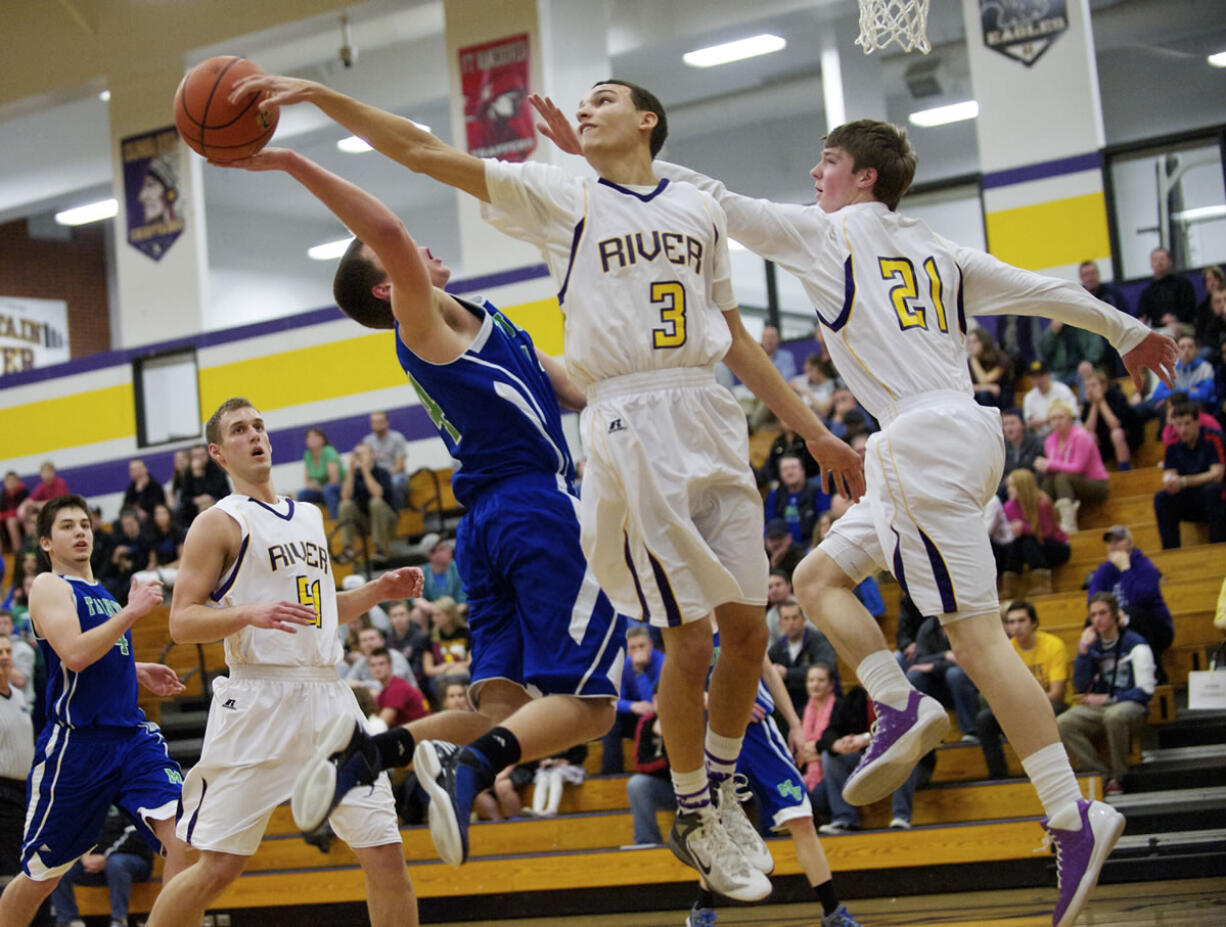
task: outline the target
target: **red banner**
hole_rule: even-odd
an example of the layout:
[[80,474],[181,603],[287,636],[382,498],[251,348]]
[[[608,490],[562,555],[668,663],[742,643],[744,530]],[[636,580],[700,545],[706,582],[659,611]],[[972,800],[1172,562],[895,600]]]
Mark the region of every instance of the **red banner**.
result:
[[492,157],[514,162],[524,161],[536,147],[533,112],[527,98],[530,92],[529,36],[525,33],[482,44],[458,49],[468,151],[476,157]]

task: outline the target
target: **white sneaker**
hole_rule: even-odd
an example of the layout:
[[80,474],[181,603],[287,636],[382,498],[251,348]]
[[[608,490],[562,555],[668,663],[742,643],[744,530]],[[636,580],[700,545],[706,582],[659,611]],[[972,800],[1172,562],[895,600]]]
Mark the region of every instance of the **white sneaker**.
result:
[[771,894],[770,880],[749,862],[721,825],[718,816],[712,808],[704,812],[678,813],[668,838],[669,847],[682,862],[698,871],[704,878],[711,890],[739,901],[759,901]]
[[744,812],[742,802],[750,796],[746,776],[738,774],[722,781],[716,790],[716,801],[720,823],[733,842],[742,852],[749,863],[765,875],[771,875],[775,865],[771,854],[760,834]]
[[889,829],[903,830],[907,830],[911,829],[912,825],[910,820],[900,817],[893,817],[889,824]]

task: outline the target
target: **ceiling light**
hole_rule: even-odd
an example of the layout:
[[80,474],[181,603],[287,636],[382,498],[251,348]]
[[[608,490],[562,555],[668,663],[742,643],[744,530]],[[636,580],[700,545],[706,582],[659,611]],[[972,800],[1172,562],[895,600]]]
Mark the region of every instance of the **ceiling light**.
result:
[[310,248],[307,253],[309,258],[320,261],[336,259],[344,255],[354,238],[353,236],[321,244]]
[[1207,206],[1189,208],[1172,214],[1172,220],[1188,223],[1222,218],[1226,218],[1226,205],[1219,204]]
[[923,110],[910,114],[908,119],[911,124],[923,127],[933,127],[976,118],[979,112],[979,104],[974,100],[962,102]]
[[1226,68],[1226,51],[1222,51],[1208,56],[1207,60],[1210,65],[1217,68]]
[[[357,136],[350,136],[340,140],[336,143],[339,150],[346,153],[363,153],[375,150],[365,140]],[[428,133],[432,131],[429,126],[410,120],[415,126],[423,131]]]
[[111,98],[111,92],[108,90],[104,90],[99,93],[99,100],[103,102],[108,102]]
[[761,34],[752,37],[692,51],[683,55],[683,60],[687,65],[695,67],[711,67],[779,51],[786,47],[786,39],[772,34]]
[[118,208],[117,199],[111,198],[58,212],[54,216],[55,222],[60,225],[71,226],[77,226],[117,216]]

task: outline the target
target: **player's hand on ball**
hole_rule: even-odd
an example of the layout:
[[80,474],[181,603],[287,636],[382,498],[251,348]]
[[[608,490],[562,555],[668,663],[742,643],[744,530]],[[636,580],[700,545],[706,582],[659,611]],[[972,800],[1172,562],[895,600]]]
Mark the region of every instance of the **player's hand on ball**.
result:
[[129,591],[127,607],[129,611],[137,617],[143,617],[148,614],[163,601],[162,583],[155,581],[140,584],[134,577]]
[[315,625],[318,617],[313,608],[296,603],[284,602],[262,603],[253,607],[248,624],[253,627],[283,631],[289,633],[295,633],[298,626]]
[[186,688],[179,679],[174,670],[165,665],[153,663],[137,663],[136,668],[138,683],[152,693],[161,697],[173,696],[184,692]]
[[326,89],[322,84],[313,81],[274,75],[254,75],[236,82],[229,98],[231,103],[236,103],[249,93],[256,92],[265,92],[259,104],[259,109],[266,110],[273,106],[284,106],[309,101]]
[[275,148],[265,148],[251,157],[224,161],[209,160],[210,164],[217,167],[230,168],[239,168],[252,171],[286,170],[295,153],[287,149]]
[[858,501],[864,493],[865,487],[863,463],[856,451],[843,441],[832,434],[827,433],[815,440],[807,440],[806,444],[811,454],[820,466],[823,492],[838,492],[853,501]]
[[424,582],[424,575],[421,569],[414,567],[406,567],[395,570],[387,571],[374,581],[378,584],[380,600],[399,598],[414,598],[420,596]]
[[537,129],[563,152],[577,155],[582,152],[578,134],[565,115],[549,97],[543,97],[538,94],[529,94],[529,101],[545,121],[536,123]]

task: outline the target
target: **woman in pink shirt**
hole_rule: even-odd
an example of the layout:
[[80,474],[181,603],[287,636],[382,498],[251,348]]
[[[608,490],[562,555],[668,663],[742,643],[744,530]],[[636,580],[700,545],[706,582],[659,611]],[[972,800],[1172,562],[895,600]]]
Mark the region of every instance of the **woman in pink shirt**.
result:
[[809,698],[804,710],[802,725],[803,748],[797,759],[803,770],[803,776],[807,789],[811,793],[823,780],[823,767],[816,745],[829,724],[832,710],[836,700],[831,668],[822,663],[816,663],[810,666],[806,678],[806,687]]
[[1094,436],[1075,422],[1072,407],[1058,400],[1049,405],[1048,418],[1052,430],[1045,440],[1045,454],[1034,461],[1035,470],[1044,475],[1042,488],[1052,498],[1059,516],[1060,526],[1066,533],[1077,532],[1077,511],[1082,500],[1101,501],[1108,497],[1108,474],[1105,468]]
[[[1017,468],[1006,479],[1007,501],[1004,506],[1004,514],[1008,519],[1015,539],[1004,548],[1001,578],[1001,598],[1005,604],[1015,598],[1052,592],[1051,568],[1067,563],[1071,553],[1067,536],[1058,523],[1051,499],[1039,489],[1032,471]],[[1030,566],[1028,588],[1022,589],[1021,578],[1024,566]]]

